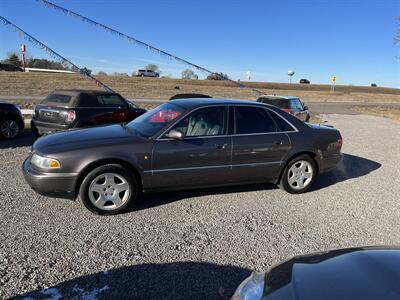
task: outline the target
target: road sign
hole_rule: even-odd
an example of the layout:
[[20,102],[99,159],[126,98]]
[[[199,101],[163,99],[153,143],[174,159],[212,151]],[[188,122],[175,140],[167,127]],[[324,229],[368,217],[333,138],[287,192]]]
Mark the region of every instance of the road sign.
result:
[[337,77],[336,76],[332,76],[331,80],[333,83],[337,83],[336,82]]

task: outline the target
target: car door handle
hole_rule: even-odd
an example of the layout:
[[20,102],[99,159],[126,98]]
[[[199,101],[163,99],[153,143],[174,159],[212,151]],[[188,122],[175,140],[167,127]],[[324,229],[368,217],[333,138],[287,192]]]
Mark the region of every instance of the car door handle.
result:
[[229,145],[225,144],[217,144],[214,146],[218,149],[224,149]]
[[283,145],[284,143],[284,141],[282,140],[280,141],[274,141],[273,144],[278,145]]

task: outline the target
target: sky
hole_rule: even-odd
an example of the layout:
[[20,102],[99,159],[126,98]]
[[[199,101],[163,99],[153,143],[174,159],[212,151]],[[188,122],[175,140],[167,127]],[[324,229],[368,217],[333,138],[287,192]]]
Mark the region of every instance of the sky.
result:
[[[251,71],[251,81],[288,82],[287,70],[294,70],[293,83],[304,77],[314,83],[328,83],[334,74],[337,78],[337,84],[352,85],[369,85],[374,82],[380,86],[400,87],[400,43],[395,44],[396,16],[400,16],[400,0],[201,0],[149,0],[145,1],[133,0],[52,0],[55,4],[65,7],[180,57],[213,71],[226,73],[232,79],[246,80],[246,71]],[[87,67],[95,73],[99,71],[132,73],[150,63],[158,64],[162,75],[178,77],[187,66],[156,54],[107,32],[45,6],[34,0],[0,0],[0,14],[81,67]],[[26,43],[29,56],[49,58],[46,52],[28,42],[0,22],[0,59],[5,58],[8,52],[19,51],[20,43]],[[202,79],[206,74],[194,70]]]

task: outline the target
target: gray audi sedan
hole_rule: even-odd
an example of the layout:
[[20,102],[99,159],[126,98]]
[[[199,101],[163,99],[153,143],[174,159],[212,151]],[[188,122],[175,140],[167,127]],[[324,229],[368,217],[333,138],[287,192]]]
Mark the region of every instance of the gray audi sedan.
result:
[[23,172],[26,180],[35,191],[46,196],[75,199],[79,196],[82,202],[90,211],[100,214],[116,214],[125,210],[135,202],[141,192],[148,192],[267,182],[277,184],[289,193],[298,194],[309,190],[318,174],[335,168],[341,160],[342,138],[338,130],[328,126],[304,123],[293,116],[273,106],[251,101],[216,99],[182,99],[165,103],[127,124],[114,125],[92,128],[74,130],[52,134],[41,138],[36,141],[29,156],[23,164]]

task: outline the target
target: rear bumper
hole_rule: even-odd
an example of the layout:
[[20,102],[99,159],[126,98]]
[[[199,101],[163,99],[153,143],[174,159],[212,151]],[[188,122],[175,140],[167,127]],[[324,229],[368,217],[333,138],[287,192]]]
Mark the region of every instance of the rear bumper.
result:
[[32,121],[31,119],[31,126],[32,130],[34,127],[40,135],[53,133],[59,131],[63,131],[67,130],[71,128],[71,125],[64,125],[52,123],[42,122],[38,121],[33,119]]
[[342,152],[328,157],[319,157],[317,158],[319,167],[319,173],[322,173],[330,171],[336,168],[342,160],[343,156]]
[[78,173],[46,173],[37,171],[32,169],[29,164],[30,156],[24,162],[22,168],[24,177],[27,182],[33,190],[39,194],[50,197],[64,198],[73,200],[76,198],[75,187],[76,181],[78,177]]

